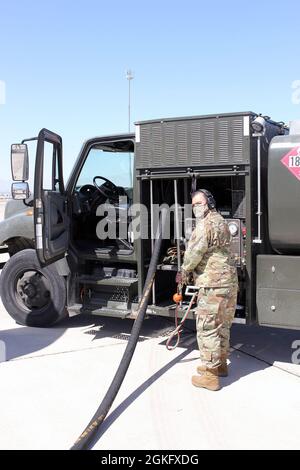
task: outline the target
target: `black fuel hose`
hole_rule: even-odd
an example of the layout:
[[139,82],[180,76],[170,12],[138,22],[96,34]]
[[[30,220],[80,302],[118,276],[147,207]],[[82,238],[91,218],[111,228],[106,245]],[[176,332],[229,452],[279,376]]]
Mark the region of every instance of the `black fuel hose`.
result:
[[162,209],[157,231],[156,239],[144,287],[141,299],[137,310],[138,314],[134,322],[129,340],[119,366],[108,390],[106,394],[93,417],[85,429],[70,450],[87,450],[89,445],[96,435],[100,427],[107,415],[122,384],[134,353],[147,308],[159,258],[163,236],[163,230],[167,216],[167,209]]

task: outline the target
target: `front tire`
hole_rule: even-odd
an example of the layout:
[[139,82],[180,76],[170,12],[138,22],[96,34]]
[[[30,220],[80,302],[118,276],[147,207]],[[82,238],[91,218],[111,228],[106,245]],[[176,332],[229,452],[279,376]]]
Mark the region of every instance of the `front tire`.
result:
[[41,267],[34,249],[26,249],[15,254],[5,265],[2,271],[0,279],[0,293],[3,304],[7,311],[16,321],[16,322],[25,326],[40,327],[45,327],[50,326],[61,320],[65,317],[66,297],[66,283],[64,278],[59,275],[53,266]]
[[31,240],[25,238],[19,237],[15,238],[13,238],[7,241],[8,251],[10,257],[23,250],[28,249],[33,249],[34,247],[34,242]]

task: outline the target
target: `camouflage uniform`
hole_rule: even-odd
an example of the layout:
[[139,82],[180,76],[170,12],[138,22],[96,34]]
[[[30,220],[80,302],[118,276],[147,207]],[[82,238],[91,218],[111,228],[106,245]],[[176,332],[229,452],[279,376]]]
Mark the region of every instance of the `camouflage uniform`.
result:
[[196,314],[197,336],[201,362],[209,368],[218,367],[221,363],[221,358],[227,357],[229,349],[230,328],[235,314],[238,285],[237,272],[234,260],[229,249],[231,237],[227,224],[223,218],[216,210],[212,210],[202,219],[197,222],[186,250],[182,267],[183,278],[187,277],[189,272],[193,272],[195,286],[200,287]]

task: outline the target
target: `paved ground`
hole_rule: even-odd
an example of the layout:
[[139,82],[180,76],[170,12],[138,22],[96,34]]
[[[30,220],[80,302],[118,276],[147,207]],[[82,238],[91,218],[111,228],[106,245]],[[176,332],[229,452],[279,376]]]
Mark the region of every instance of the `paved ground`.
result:
[[[195,371],[198,355],[193,331],[187,331],[179,348],[171,353],[165,349],[165,336],[172,326],[168,320],[151,319],[146,321],[132,362],[119,394],[105,423],[95,449],[273,449],[300,449],[300,365],[293,364],[291,359],[300,361],[300,332],[234,325],[232,335],[233,348],[230,359],[230,376],[222,380],[223,389],[217,392],[195,389],[190,385],[190,377]],[[108,388],[124,351],[132,322],[125,320],[89,317],[75,317],[51,329],[24,328],[15,324],[0,304],[0,357],[4,360],[4,347],[7,361],[0,363],[0,449],[68,449],[88,422]]]

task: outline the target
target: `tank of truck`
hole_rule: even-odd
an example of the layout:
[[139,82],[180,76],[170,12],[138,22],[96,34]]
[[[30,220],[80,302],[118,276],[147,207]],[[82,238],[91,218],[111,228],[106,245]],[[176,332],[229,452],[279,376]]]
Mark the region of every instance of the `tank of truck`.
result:
[[269,148],[268,165],[268,201],[269,223],[269,234],[271,245],[276,252],[283,254],[300,254],[300,132],[294,134],[278,136],[273,139]]

